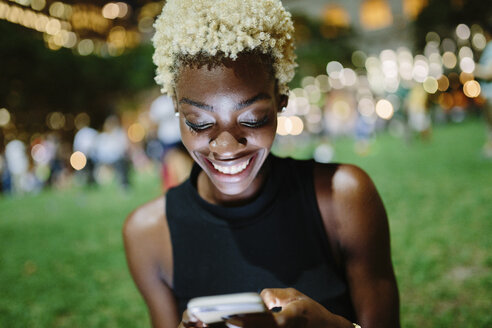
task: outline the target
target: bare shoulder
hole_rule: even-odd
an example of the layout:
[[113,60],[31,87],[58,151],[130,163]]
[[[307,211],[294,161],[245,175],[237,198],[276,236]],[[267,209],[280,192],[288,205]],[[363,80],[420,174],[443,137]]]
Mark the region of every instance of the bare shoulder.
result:
[[169,286],[171,286],[172,278],[172,249],[169,229],[165,212],[165,196],[161,196],[139,207],[129,214],[123,226],[123,235],[125,246],[126,255],[130,263],[134,263],[137,265],[140,263],[151,263],[158,267]]
[[129,214],[124,224],[123,231],[125,236],[136,235],[144,233],[148,233],[152,231],[157,227],[164,225],[167,223],[165,216],[165,196],[161,196],[139,207]]
[[314,172],[316,192],[321,213],[326,226],[330,231],[331,237],[336,239],[338,244],[345,245],[356,241],[371,240],[374,233],[384,233],[387,229],[387,216],[382,201],[372,180],[366,172],[359,167],[351,164],[316,164]]
[[352,197],[362,196],[365,194],[374,192],[375,190],[374,184],[369,176],[364,170],[357,166],[352,164],[344,164],[332,163],[326,164],[316,163],[314,170],[314,176],[317,183],[317,190],[323,192],[327,195],[337,196]]

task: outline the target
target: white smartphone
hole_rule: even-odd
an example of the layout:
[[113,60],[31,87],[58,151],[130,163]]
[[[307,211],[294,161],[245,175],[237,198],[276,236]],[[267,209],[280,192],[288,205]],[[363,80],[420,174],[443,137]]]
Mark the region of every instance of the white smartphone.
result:
[[211,324],[224,321],[224,319],[231,315],[255,313],[261,313],[267,311],[267,309],[260,295],[256,293],[239,293],[235,294],[230,294],[193,298],[188,302],[187,307],[189,313],[201,321],[206,324]]

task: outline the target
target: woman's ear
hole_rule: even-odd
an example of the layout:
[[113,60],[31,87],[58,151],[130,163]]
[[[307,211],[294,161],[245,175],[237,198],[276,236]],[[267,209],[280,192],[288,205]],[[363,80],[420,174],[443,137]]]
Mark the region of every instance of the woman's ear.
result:
[[175,91],[173,97],[172,95],[172,100],[175,114],[176,116],[178,112],[179,114],[179,109],[177,104],[178,104],[176,96],[176,95]]
[[280,112],[288,105],[288,101],[289,97],[286,95],[281,94],[279,97],[278,107],[277,111]]

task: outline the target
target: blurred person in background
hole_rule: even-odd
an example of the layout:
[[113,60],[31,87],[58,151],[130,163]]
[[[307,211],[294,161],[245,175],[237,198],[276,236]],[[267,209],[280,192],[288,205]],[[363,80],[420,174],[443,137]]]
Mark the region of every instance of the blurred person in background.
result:
[[44,143],[47,145],[48,155],[49,159],[50,173],[47,185],[62,189],[69,186],[71,183],[71,170],[69,170],[68,162],[70,157],[72,145],[61,139],[59,134],[51,133],[47,137]]
[[489,23],[486,27],[485,32],[487,44],[481,55],[479,62],[475,69],[475,76],[479,79],[481,79],[481,91],[486,101],[484,105],[484,116],[487,126],[487,134],[486,141],[483,148],[483,153],[485,157],[492,158],[492,21],[489,21]]
[[96,149],[96,142],[98,137],[98,133],[95,129],[85,126],[78,131],[75,135],[73,145],[73,152],[78,151],[82,152],[85,156],[87,161],[85,167],[81,170],[85,175],[85,180],[87,184],[92,185],[95,183],[94,170],[95,165],[94,160]]
[[23,178],[27,175],[29,168],[29,161],[26,152],[26,146],[22,141],[18,140],[12,140],[7,144],[5,149],[6,169],[8,170],[8,174],[11,178],[11,184],[13,193],[23,193]]
[[175,114],[175,108],[172,99],[165,95],[160,95],[152,104],[150,110],[150,116],[152,120],[158,124],[157,137],[160,143],[161,147],[159,155],[159,163],[161,163],[161,174],[163,185],[163,190],[165,191],[181,183],[188,177],[192,164],[192,160],[183,146],[181,142],[178,119]]
[[431,117],[428,108],[428,93],[424,89],[421,84],[417,83],[411,89],[405,101],[405,106],[407,113],[408,125],[410,129],[418,133],[421,138],[425,140],[431,138]]
[[120,124],[120,120],[117,116],[113,115],[107,118],[104,123],[103,132],[100,133],[95,140],[95,145],[94,145],[97,170],[102,168],[101,166],[106,165],[114,169],[122,186],[126,189],[129,187],[129,176],[128,141],[127,136]]
[[9,194],[11,191],[11,178],[10,174],[4,154],[0,154],[0,192],[2,193]]
[[186,312],[187,302],[193,297],[262,290],[261,295],[268,308],[282,307],[278,313],[264,315],[277,323],[256,323],[254,327],[333,327],[348,328],[360,325],[365,328],[399,328],[399,303],[397,286],[390,255],[389,227],[385,210],[374,184],[365,172],[352,165],[326,164],[277,157],[269,153],[276,134],[277,116],[288,103],[288,84],[294,76],[295,62],[292,21],[279,0],[168,0],[155,24],[154,45],[156,49],[153,58],[158,68],[156,80],[163,85],[162,91],[172,97],[178,114],[182,141],[195,162],[189,179],[155,200],[144,205],[129,215],[123,230],[126,254],[131,274],[145,301],[154,327],[204,326]]

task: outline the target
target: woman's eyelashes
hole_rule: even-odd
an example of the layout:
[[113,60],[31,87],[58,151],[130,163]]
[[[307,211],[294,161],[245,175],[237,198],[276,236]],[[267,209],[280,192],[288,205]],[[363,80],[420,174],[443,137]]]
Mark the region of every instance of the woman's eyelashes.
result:
[[240,124],[246,127],[254,128],[258,128],[268,123],[269,118],[267,117],[269,116],[265,116],[265,117],[259,120],[245,120],[240,122]]
[[[268,115],[263,118],[258,120],[253,119],[251,120],[243,120],[238,123],[242,125],[249,128],[258,128],[263,126],[267,124],[269,120],[269,119]],[[195,123],[188,121],[190,120],[185,120],[185,124],[193,131],[196,132],[200,132],[206,130],[214,125],[214,123]]]
[[214,125],[212,124],[214,123],[193,123],[187,120],[185,120],[185,124],[192,130],[196,132],[202,131],[207,129]]

